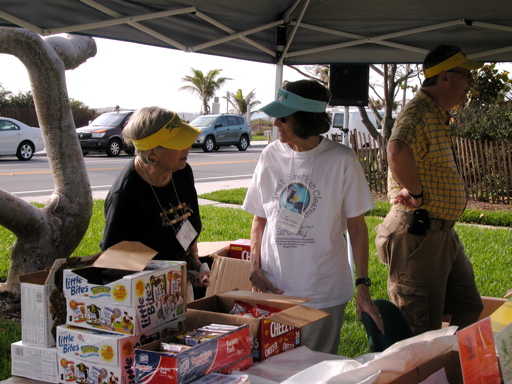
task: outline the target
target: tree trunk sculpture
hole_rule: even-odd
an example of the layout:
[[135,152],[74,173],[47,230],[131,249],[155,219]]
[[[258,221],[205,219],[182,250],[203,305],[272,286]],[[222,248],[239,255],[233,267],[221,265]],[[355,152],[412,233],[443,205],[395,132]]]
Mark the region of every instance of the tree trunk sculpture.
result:
[[65,70],[75,68],[96,54],[96,44],[92,38],[80,36],[70,36],[66,38],[54,36],[43,39],[37,34],[21,28],[0,28],[0,52],[16,56],[26,66],[29,76],[37,114],[55,187],[52,195],[44,207],[39,208],[5,191],[0,188],[0,224],[15,234],[17,239],[11,251],[10,267],[4,289],[15,292],[19,290],[18,276],[50,267],[55,259],[69,257],[80,243],[88,227],[92,212],[92,195],[84,160],[77,137],[66,86]]

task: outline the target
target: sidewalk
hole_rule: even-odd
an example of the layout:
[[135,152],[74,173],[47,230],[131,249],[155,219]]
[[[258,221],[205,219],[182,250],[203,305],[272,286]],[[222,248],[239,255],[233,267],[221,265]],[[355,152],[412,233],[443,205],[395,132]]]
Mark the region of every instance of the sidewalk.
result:
[[[213,182],[197,183],[195,185],[198,195],[215,191],[227,189],[244,188],[249,187],[250,179],[241,179],[239,180],[234,180]],[[212,205],[224,207],[239,208],[241,207],[239,205],[231,204],[226,204],[199,198],[199,205]],[[45,195],[43,196],[32,196],[24,197],[23,199],[29,202],[35,202],[45,204],[51,196],[49,195]],[[108,193],[108,190],[101,190],[99,191],[93,191],[92,194],[93,199],[105,199]]]

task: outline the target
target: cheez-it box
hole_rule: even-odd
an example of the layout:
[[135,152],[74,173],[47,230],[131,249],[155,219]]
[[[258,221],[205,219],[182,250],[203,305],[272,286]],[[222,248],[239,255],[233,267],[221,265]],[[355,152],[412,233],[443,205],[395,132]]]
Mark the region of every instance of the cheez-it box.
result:
[[[326,317],[328,313],[302,305],[310,299],[289,296],[245,291],[238,290],[219,294],[199,299],[189,303],[187,314],[185,315],[187,327],[206,321],[225,324],[249,324],[253,338],[253,358],[260,361],[284,351],[295,348],[301,345],[301,327]],[[236,301],[242,301],[254,305],[261,304],[278,309],[280,311],[263,318],[258,318],[235,315],[229,313],[234,307]]]
[[229,248],[229,257],[238,259],[251,261],[251,249],[250,240],[244,239],[239,239],[230,243]]

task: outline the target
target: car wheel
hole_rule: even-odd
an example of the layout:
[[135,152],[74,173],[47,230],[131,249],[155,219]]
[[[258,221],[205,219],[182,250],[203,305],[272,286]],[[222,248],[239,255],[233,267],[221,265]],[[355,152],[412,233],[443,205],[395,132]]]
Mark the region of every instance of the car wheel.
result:
[[212,152],[215,148],[216,146],[215,141],[213,137],[209,136],[210,137],[205,138],[204,144],[203,144],[202,148],[204,152]]
[[243,135],[242,135],[239,142],[238,141],[237,147],[239,151],[244,151],[248,148],[249,144],[249,142],[247,136]]
[[118,139],[114,139],[110,141],[106,150],[106,152],[109,157],[114,157],[119,156],[119,155],[121,151],[121,143]]
[[19,160],[24,161],[30,160],[33,156],[34,152],[34,146],[31,142],[27,141],[21,142],[17,150],[16,155]]

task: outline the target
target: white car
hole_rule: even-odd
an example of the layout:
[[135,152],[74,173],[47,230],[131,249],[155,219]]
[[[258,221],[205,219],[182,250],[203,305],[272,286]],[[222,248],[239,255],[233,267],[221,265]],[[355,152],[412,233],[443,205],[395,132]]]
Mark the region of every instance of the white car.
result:
[[44,145],[40,129],[36,127],[31,127],[17,120],[10,118],[0,117],[0,156],[10,156],[15,155],[19,160],[26,161],[31,159],[34,153],[44,150]]

